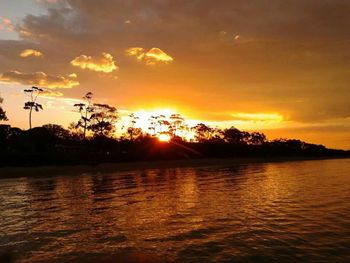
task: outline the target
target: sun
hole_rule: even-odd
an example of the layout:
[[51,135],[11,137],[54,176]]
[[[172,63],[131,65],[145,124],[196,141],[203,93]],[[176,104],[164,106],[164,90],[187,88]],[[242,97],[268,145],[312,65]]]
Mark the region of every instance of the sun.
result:
[[158,139],[159,141],[164,142],[169,142],[171,140],[171,136],[168,134],[167,134],[161,133],[163,134],[159,134]]

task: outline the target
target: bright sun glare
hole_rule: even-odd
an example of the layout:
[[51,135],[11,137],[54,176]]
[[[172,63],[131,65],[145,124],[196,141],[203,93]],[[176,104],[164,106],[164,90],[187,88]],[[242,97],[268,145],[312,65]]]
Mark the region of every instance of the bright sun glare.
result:
[[158,140],[162,142],[169,142],[171,138],[169,134],[161,134],[158,136]]
[[[135,126],[141,128],[145,131],[149,132],[158,138],[159,141],[165,142],[169,142],[172,137],[168,128],[164,124],[162,127],[159,123],[154,126],[154,130],[150,130],[149,127],[153,125],[151,125],[152,120],[152,116],[163,116],[164,120],[171,122],[170,116],[177,113],[177,111],[173,109],[160,108],[162,109],[157,109],[149,111],[143,110],[139,110],[135,112],[135,116],[137,116],[137,121]],[[180,129],[176,131],[176,135],[188,141],[194,140],[196,134],[188,128],[185,129]],[[184,125],[188,127],[192,125],[185,120]]]

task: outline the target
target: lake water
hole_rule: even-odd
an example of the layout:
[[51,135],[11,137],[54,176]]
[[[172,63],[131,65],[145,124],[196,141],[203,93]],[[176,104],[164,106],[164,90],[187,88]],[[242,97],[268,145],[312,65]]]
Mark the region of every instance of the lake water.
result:
[[158,259],[183,262],[272,262],[350,262],[350,159],[334,160],[244,164],[221,167],[159,169],[101,174],[81,174],[73,177],[59,176],[44,178],[21,178],[0,180],[0,251],[12,251],[20,262],[85,262],[127,254],[155,255]]

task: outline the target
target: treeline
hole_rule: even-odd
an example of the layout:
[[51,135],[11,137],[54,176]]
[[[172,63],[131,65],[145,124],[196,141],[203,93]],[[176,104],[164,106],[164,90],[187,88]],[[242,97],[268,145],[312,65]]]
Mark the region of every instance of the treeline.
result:
[[201,138],[200,142],[187,142],[178,137],[174,137],[168,142],[160,142],[158,138],[146,133],[132,139],[125,137],[113,138],[102,135],[85,138],[58,125],[50,124],[40,127],[24,130],[6,125],[0,125],[0,166],[37,165],[86,164],[95,164],[103,162],[118,162],[164,160],[175,159],[207,158],[252,157],[313,157],[348,156],[349,152],[338,150],[330,150],[321,145],[308,144],[299,140],[280,139],[271,141],[266,140],[261,134],[243,132],[233,128],[225,129],[219,134],[223,137],[215,136],[204,139],[201,134],[196,135]]
[[[262,133],[256,132],[250,133],[241,131],[233,127],[226,129],[213,128],[203,123],[199,123],[192,127],[187,124],[183,116],[179,114],[173,114],[166,116],[161,114],[151,116],[148,120],[148,127],[137,127],[137,123],[139,118],[136,114],[132,113],[128,115],[129,119],[128,124],[124,124],[122,128],[124,131],[117,136],[116,131],[117,125],[120,120],[120,116],[118,110],[114,107],[107,104],[93,103],[93,94],[89,91],[83,98],[83,102],[72,105],[81,115],[77,121],[70,124],[67,131],[62,126],[54,125],[46,125],[41,128],[43,129],[57,132],[59,130],[61,134],[65,134],[65,138],[74,138],[77,140],[89,139],[99,137],[104,137],[113,138],[117,140],[123,140],[128,139],[132,141],[141,139],[145,137],[168,138],[165,140],[173,140],[203,143],[201,142],[224,142],[238,144],[245,144],[256,145],[265,143],[267,141],[266,136]],[[28,95],[29,100],[24,103],[24,109],[28,110],[29,130],[36,131],[40,128],[36,128],[32,129],[32,121],[33,113],[44,109],[42,105],[37,101],[40,94],[46,92],[42,88],[32,87],[23,91]],[[0,106],[0,120],[7,120],[6,113]],[[3,129],[6,130],[9,126],[5,125]],[[11,138],[11,132],[6,136]],[[2,99],[0,97],[0,104]]]
[[[190,127],[180,114],[173,114],[168,117],[161,115],[150,117],[148,127],[144,130],[136,126],[139,117],[134,114],[129,114],[129,125],[124,128],[125,132],[116,137],[115,131],[119,116],[116,108],[106,104],[92,103],[93,94],[89,92],[84,97],[84,102],[73,105],[81,115],[76,123],[72,123],[67,129],[55,124],[49,124],[24,130],[6,125],[0,125],[0,165],[45,165],[74,164],[94,164],[102,162],[116,162],[139,161],[192,158],[263,157],[311,157],[348,156],[350,152],[339,150],[330,150],[321,145],[310,144],[299,140],[289,139],[278,139],[269,141],[263,133],[242,131],[233,127],[225,129],[213,128],[203,123]],[[33,87],[24,91],[31,99],[24,104],[24,109],[29,110],[29,125],[32,126],[32,113],[43,109],[42,105],[37,102],[38,95],[44,90]],[[7,120],[6,113],[0,106],[0,116],[1,120]]]

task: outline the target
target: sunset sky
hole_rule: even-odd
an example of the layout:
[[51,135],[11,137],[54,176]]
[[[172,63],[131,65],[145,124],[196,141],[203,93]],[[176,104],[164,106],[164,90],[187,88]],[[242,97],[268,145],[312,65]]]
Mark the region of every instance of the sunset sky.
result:
[[107,103],[117,107],[122,115],[134,112],[146,115],[156,111],[178,112],[192,122],[201,121],[213,126],[224,127],[234,126],[240,129],[263,131],[270,139],[282,137],[295,138],[336,148],[350,149],[350,1],[346,0],[157,0],[0,0],[0,93],[4,100],[2,106],[7,113],[10,125],[28,128],[27,112],[23,108],[25,97],[23,89],[34,85],[46,88],[45,97],[38,98],[44,107],[44,111],[34,114],[32,123],[36,126],[48,123],[56,123],[66,126],[79,118],[73,107],[87,91],[94,92],[94,102]]

